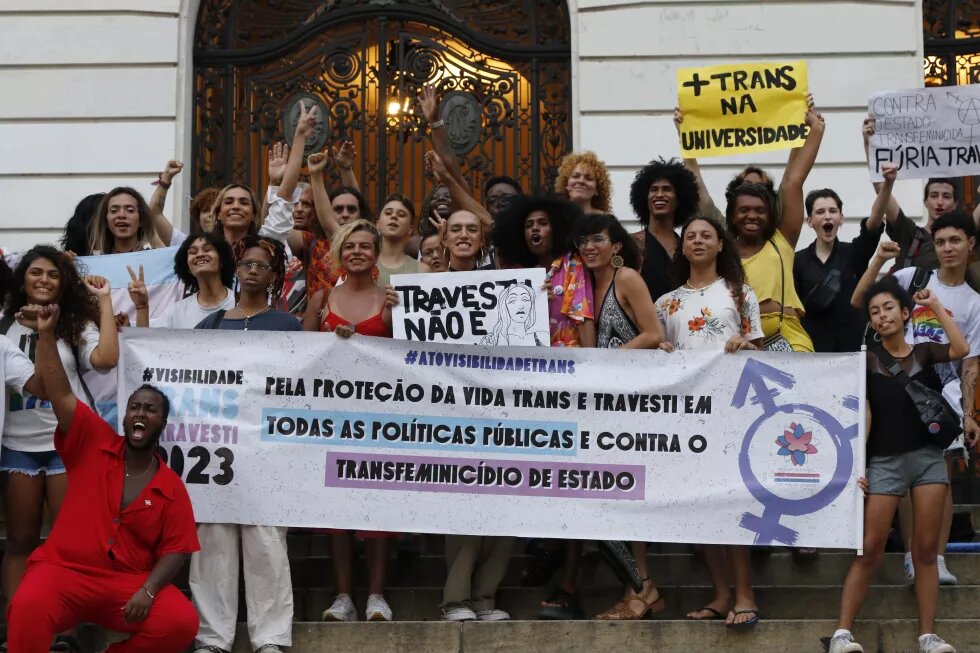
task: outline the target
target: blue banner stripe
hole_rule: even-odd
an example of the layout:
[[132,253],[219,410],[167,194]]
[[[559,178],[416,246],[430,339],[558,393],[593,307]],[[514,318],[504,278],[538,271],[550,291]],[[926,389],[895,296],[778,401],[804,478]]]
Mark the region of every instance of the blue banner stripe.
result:
[[137,275],[141,264],[144,270],[144,280],[147,286],[175,282],[176,278],[173,267],[177,247],[169,247],[122,254],[80,257],[77,259],[85,268],[87,274],[103,276],[109,279],[112,288],[126,288],[131,279],[126,267],[131,267]]

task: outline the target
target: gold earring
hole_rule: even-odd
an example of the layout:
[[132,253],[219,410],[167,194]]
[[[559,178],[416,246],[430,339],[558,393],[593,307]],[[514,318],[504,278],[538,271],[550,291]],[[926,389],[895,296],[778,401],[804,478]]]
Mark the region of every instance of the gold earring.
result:
[[624,261],[623,257],[616,253],[611,259],[611,264],[614,269],[619,269],[624,265]]

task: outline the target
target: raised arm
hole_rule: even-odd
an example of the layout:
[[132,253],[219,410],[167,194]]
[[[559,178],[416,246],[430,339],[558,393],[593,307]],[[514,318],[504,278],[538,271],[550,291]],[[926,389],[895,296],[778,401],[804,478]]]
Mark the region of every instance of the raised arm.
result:
[[434,150],[442,160],[449,174],[461,187],[465,188],[466,184],[463,178],[458,160],[450,145],[444,124],[439,119],[439,99],[435,88],[431,86],[426,86],[422,90],[419,100],[421,110],[429,126]]
[[915,303],[929,309],[937,319],[944,331],[949,344],[949,354],[950,360],[959,360],[969,353],[970,347],[965,337],[953,320],[951,316],[942,305],[938,296],[929,289],[925,289],[917,291],[913,298]]
[[[863,144],[866,162],[867,164],[869,157],[869,144],[871,136],[875,133],[875,119],[870,115],[863,120],[862,129]],[[883,213],[884,218],[890,224],[894,223],[898,218],[901,211],[900,206],[889,190],[888,201],[884,204]],[[878,195],[880,195],[884,182],[872,182],[873,187]]]
[[780,185],[780,194],[782,198],[782,212],[780,217],[779,230],[794,249],[798,242],[804,221],[804,199],[803,186],[816,160],[825,130],[825,122],[822,116],[811,109],[807,111],[805,121],[810,131],[803,146],[791,154]]
[[[119,345],[118,334],[112,304],[110,282],[104,277],[91,275],[84,277],[83,281],[86,287],[98,300],[100,310],[99,327],[99,343],[91,353],[90,362],[93,368],[103,370],[112,369],[118,365],[119,357]],[[82,370],[78,370],[79,376]]]
[[64,434],[69,431],[74,415],[77,403],[77,399],[73,393],[58,351],[55,331],[61,308],[56,304],[50,304],[39,308],[37,316],[39,335],[36,353],[36,367],[41,369],[47,397],[51,404],[61,430]]
[[287,156],[287,160],[282,180],[279,186],[278,197],[288,202],[292,202],[295,189],[300,177],[303,163],[303,157],[307,139],[312,132],[317,120],[317,107],[313,106],[307,111],[304,103],[300,100],[300,115],[296,126],[292,144]]
[[136,327],[149,327],[149,304],[148,291],[145,285],[143,267],[140,266],[138,276],[129,265],[127,269],[131,279],[127,289],[130,297],[134,305],[137,322]]
[[349,140],[344,140],[340,145],[333,147],[333,158],[339,172],[342,185],[355,189],[359,191],[360,189],[356,175],[353,170],[354,162],[356,158],[356,149],[353,142]]
[[864,295],[872,285],[876,282],[881,269],[888,260],[895,259],[899,254],[899,248],[898,244],[890,241],[880,242],[877,252],[871,260],[867,269],[858,282],[852,295],[850,302],[853,307],[858,308],[863,308]]
[[898,166],[890,162],[882,163],[882,173],[885,181],[877,186],[877,195],[872,207],[866,226],[869,231],[874,231],[878,230],[884,219],[887,208],[893,200],[892,192],[898,171]]
[[325,233],[329,238],[340,227],[326,188],[323,176],[323,172],[329,159],[325,152],[311,154],[308,158],[308,165],[316,215],[319,223]]
[[[704,181],[697,158],[683,158],[683,165],[695,176],[699,195],[699,215],[704,216],[712,216],[717,210]],[[673,121],[679,137],[681,127],[683,120],[683,110],[679,107],[674,107]]]
[[183,165],[180,161],[169,160],[160,176],[149,202],[149,206],[151,214],[153,227],[163,246],[169,246],[172,240],[174,228],[172,223],[164,214],[165,204],[168,192],[174,179],[182,170]]
[[438,183],[446,185],[449,189],[455,208],[472,212],[486,222],[493,221],[487,209],[470,194],[448,170],[444,162],[436,151],[430,150],[425,155],[426,167],[435,177]]

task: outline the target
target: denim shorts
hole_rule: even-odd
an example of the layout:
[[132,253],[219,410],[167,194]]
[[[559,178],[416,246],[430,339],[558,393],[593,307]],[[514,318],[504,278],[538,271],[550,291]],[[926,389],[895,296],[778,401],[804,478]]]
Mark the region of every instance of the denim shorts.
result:
[[36,476],[40,474],[51,475],[64,474],[66,470],[62,460],[56,451],[30,452],[17,451],[0,446],[0,472],[8,472],[19,473],[31,476]]
[[868,493],[873,494],[903,496],[912,488],[920,485],[935,484],[949,485],[947,467],[943,450],[937,447],[927,446],[911,452],[885,456],[872,456],[867,467]]

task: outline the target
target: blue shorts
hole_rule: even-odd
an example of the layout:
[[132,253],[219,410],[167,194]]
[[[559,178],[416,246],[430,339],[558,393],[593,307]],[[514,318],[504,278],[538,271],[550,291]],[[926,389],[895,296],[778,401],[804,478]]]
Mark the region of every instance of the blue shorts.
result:
[[36,476],[40,474],[51,475],[64,474],[66,470],[63,461],[55,450],[39,452],[26,452],[13,450],[6,447],[0,446],[0,472],[8,472],[19,473],[31,476]]

